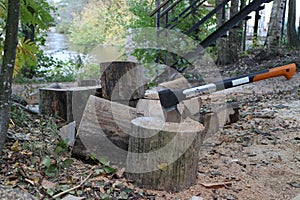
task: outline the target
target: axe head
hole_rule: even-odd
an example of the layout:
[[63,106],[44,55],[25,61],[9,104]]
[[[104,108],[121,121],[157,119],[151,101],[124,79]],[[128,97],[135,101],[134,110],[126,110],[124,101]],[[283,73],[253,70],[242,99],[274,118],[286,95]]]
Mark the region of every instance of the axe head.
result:
[[185,99],[185,95],[181,92],[183,91],[166,89],[158,92],[159,97],[160,101],[164,114],[167,123],[168,122],[180,123],[182,116],[179,111],[177,107],[177,106],[181,100]]

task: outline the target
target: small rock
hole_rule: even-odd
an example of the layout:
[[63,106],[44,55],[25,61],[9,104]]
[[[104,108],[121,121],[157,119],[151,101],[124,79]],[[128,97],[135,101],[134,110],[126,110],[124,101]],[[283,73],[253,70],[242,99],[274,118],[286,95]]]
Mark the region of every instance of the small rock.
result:
[[248,153],[248,157],[254,157],[258,155],[254,153],[250,153],[249,155]]
[[263,145],[268,145],[268,142],[265,140],[261,140],[260,144],[261,143]]
[[292,183],[288,183],[289,185],[295,188],[300,188],[300,183],[294,182],[290,182]]
[[204,200],[202,197],[194,196],[189,200]]
[[219,166],[215,165],[211,167],[214,169],[218,169],[218,167]]

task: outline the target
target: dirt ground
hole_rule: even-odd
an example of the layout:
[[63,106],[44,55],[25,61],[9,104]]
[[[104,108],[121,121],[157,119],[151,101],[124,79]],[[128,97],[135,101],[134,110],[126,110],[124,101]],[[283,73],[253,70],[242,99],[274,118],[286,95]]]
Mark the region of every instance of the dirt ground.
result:
[[[201,150],[196,184],[187,190],[172,194],[163,192],[153,191],[148,191],[157,194],[157,199],[195,199],[213,200],[256,199],[273,200],[300,199],[300,106],[300,75],[298,72],[291,81],[287,81],[281,77],[267,80],[227,90],[222,92],[229,99],[233,99],[240,104],[240,120],[235,123],[226,125],[217,133],[206,139]],[[211,187],[206,184],[216,184]]]

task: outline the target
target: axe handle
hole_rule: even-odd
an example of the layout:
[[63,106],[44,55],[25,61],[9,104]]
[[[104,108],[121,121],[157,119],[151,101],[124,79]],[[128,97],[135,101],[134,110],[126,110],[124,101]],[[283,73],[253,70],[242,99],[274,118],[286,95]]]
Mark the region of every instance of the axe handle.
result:
[[271,69],[264,70],[254,73],[233,78],[227,79],[220,81],[208,84],[187,89],[183,90],[172,90],[168,89],[164,90],[158,92],[161,104],[165,109],[171,109],[175,106],[181,101],[187,99],[211,92],[213,92],[230,88],[258,81],[276,77],[281,76],[285,76],[288,80],[292,78],[296,71],[296,64],[292,63],[294,64],[290,64],[273,68]]

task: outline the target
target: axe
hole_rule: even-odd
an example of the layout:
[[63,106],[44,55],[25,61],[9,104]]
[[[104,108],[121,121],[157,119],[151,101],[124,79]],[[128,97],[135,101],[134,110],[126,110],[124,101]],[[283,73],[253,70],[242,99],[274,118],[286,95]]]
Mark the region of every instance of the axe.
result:
[[288,80],[292,78],[296,71],[296,64],[290,64],[273,68],[264,70],[246,75],[239,76],[208,84],[181,90],[174,90],[168,89],[162,90],[158,92],[159,97],[165,116],[167,122],[175,122],[179,123],[181,119],[181,115],[177,108],[177,104],[182,101],[188,99],[213,92],[235,87],[263,80],[280,76],[284,76]]

